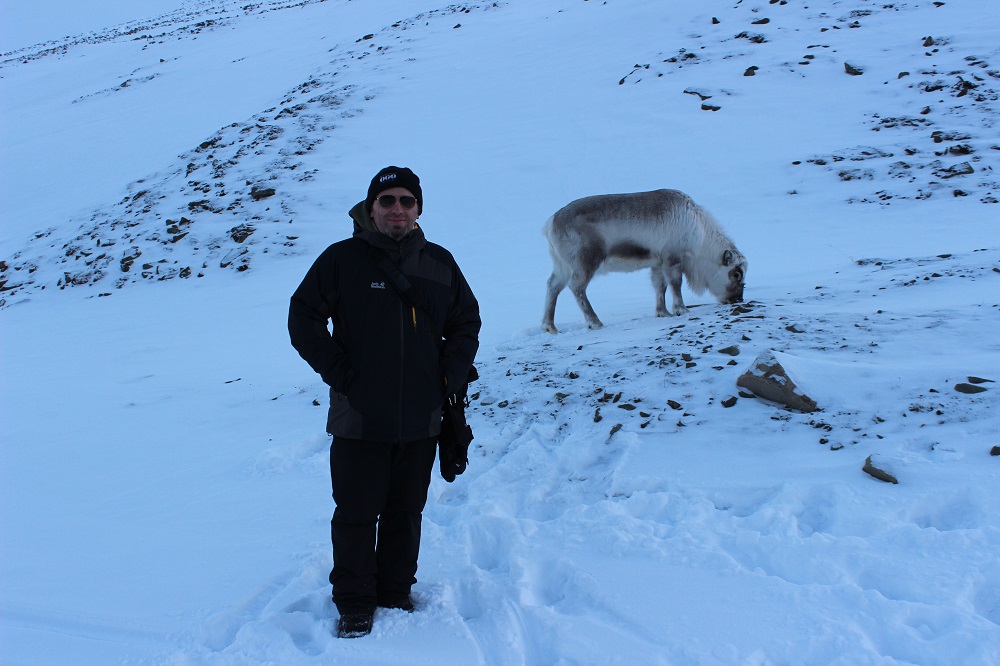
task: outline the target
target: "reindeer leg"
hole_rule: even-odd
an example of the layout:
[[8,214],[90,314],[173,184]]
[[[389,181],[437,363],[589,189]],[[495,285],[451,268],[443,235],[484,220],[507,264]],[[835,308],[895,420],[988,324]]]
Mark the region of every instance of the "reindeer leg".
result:
[[682,280],[683,274],[679,260],[671,260],[667,262],[666,272],[666,278],[671,288],[673,315],[681,315],[687,313],[688,311],[683,302],[681,290]]
[[586,293],[586,289],[592,276],[592,274],[583,280],[574,275],[569,284],[571,291],[575,297],[580,308],[590,329],[597,329],[603,327],[603,323],[599,319],[592,307]]
[[547,291],[545,305],[542,322],[542,329],[547,332],[552,333],[559,333],[554,323],[554,316],[558,295],[566,287],[566,280],[559,271],[554,271],[549,278],[547,284]]
[[656,301],[656,317],[663,317],[669,316],[665,303],[665,293],[667,285],[666,277],[661,266],[654,266],[651,270],[651,274]]

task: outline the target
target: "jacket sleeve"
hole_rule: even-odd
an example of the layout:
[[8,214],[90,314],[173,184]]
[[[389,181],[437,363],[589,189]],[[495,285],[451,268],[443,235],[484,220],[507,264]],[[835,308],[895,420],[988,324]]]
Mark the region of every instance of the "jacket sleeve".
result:
[[467,384],[469,371],[473,364],[479,345],[479,333],[482,325],[478,302],[470,286],[456,263],[454,265],[453,299],[449,308],[443,332],[444,344],[442,354],[442,364],[444,369],[447,395],[463,391]]
[[347,353],[328,329],[328,322],[335,315],[337,304],[337,273],[333,253],[328,249],[314,263],[291,298],[288,317],[288,328],[292,346],[322,379],[338,393],[345,394],[353,379],[353,372]]

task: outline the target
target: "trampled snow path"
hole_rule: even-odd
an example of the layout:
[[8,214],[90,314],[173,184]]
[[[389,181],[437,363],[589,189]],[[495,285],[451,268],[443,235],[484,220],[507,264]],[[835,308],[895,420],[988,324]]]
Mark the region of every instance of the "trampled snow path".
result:
[[[446,663],[592,663],[596,654],[602,663],[874,663],[882,659],[921,664],[988,663],[996,654],[1000,620],[1000,577],[996,572],[997,508],[990,498],[993,386],[979,395],[958,394],[952,386],[971,375],[997,377],[995,340],[976,333],[997,317],[997,304],[983,304],[995,285],[1000,256],[995,250],[906,260],[856,262],[836,284],[818,285],[811,295],[736,306],[696,305],[688,317],[660,319],[649,316],[590,332],[578,325],[557,336],[532,333],[479,357],[480,380],[469,416],[477,432],[468,472],[450,485],[435,477],[425,519],[424,557],[415,594],[419,612],[379,611],[373,638],[347,645],[330,637],[336,612],[328,601],[326,549],[301,555],[295,568],[267,584],[241,607],[222,614],[174,658],[180,663],[310,663],[326,657],[366,664]],[[735,380],[759,352],[776,349],[797,380],[823,410],[804,415],[746,396],[727,408],[721,402],[738,395]],[[267,468],[278,474],[304,464],[319,471],[325,466],[325,440],[313,440],[285,451],[269,450]],[[894,461],[903,480],[898,487],[876,481],[860,470],[872,452]],[[984,358],[984,366],[953,368],[948,348],[968,346],[968,358]],[[687,633],[707,622],[719,626],[717,643]],[[950,295],[951,309],[924,309],[942,289]],[[962,488],[942,503],[941,487]]]

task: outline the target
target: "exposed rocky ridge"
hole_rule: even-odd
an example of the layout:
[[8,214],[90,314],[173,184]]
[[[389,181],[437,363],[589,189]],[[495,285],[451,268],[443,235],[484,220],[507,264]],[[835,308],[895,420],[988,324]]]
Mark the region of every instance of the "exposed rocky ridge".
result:
[[[986,205],[1000,200],[1000,142],[997,138],[996,119],[1000,87],[1000,52],[980,53],[953,36],[912,34],[905,54],[909,65],[880,82],[882,89],[873,92],[872,113],[858,108],[858,120],[868,125],[873,133],[871,144],[833,149],[827,154],[798,157],[791,162],[795,167],[818,166],[835,182],[852,182],[859,187],[871,183],[871,192],[847,195],[848,202],[888,204],[893,200],[924,200],[932,196],[975,197]],[[945,3],[927,2],[882,4],[856,0],[816,6],[771,2],[765,6],[736,3],[729,12],[715,17],[711,24],[698,25],[686,43],[649,56],[653,61],[635,65],[618,83],[654,83],[654,78],[667,80],[683,71],[687,79],[696,78],[699,67],[724,67],[731,70],[732,88],[689,86],[683,91],[699,98],[702,110],[725,112],[727,97],[760,94],[741,83],[748,77],[816,77],[875,76],[867,66],[853,61],[856,38],[889,42],[896,17],[907,12],[938,12]],[[787,27],[790,12],[806,13],[816,32],[809,34]]]
[[[881,440],[903,437],[926,456],[949,450],[949,442],[936,434],[937,426],[983,420],[995,401],[993,384],[986,368],[955,368],[949,377],[928,373],[897,380],[890,387],[881,382],[868,383],[861,369],[877,363],[883,347],[906,344],[900,340],[914,329],[935,329],[935,336],[948,335],[947,312],[927,312],[915,317],[880,309],[880,298],[892,290],[916,290],[947,288],[958,293],[996,281],[1000,265],[1000,247],[964,254],[885,261],[876,259],[857,261],[853,270],[865,273],[863,292],[818,285],[811,294],[770,303],[750,302],[734,306],[694,305],[688,318],[647,319],[620,325],[639,329],[632,345],[604,341],[598,333],[568,329],[529,361],[520,356],[516,342],[497,359],[480,359],[477,364],[483,381],[472,385],[472,423],[485,418],[501,429],[525,427],[546,419],[558,429],[592,429],[612,440],[619,432],[683,434],[688,427],[719,418],[731,422],[734,436],[753,421],[834,451],[859,448],[858,469],[866,456],[881,449]],[[851,380],[831,387],[826,375],[813,376],[808,362],[792,376],[821,387],[827,397],[812,414],[789,409],[739,390],[736,381],[760,356],[773,350],[843,366]],[[953,389],[956,383],[976,380],[991,393],[965,394]],[[996,318],[1000,304],[975,305],[984,321]],[[525,406],[547,404],[547,415],[524,414]],[[663,390],[649,394],[650,376]],[[918,349],[912,366],[923,368]],[[880,399],[868,401],[864,395],[875,392]],[[890,412],[882,409],[888,403],[896,405]],[[660,328],[652,338],[642,334]],[[848,284],[862,282],[855,276]]]
[[[122,200],[93,212],[87,220],[72,220],[57,228],[38,230],[22,249],[0,264],[0,308],[21,301],[34,290],[100,284],[105,293],[141,281],[199,278],[219,270],[245,271],[262,255],[296,253],[294,220],[305,204],[289,191],[288,185],[309,180],[316,172],[310,165],[310,152],[334,134],[338,124],[360,112],[379,92],[359,85],[367,68],[380,66],[375,59],[396,59],[403,63],[411,36],[402,34],[410,28],[463,13],[495,7],[491,2],[480,6],[458,6],[418,14],[357,38],[354,43],[331,50],[330,65],[286,93],[279,105],[227,126],[178,157],[177,165],[127,185]],[[167,14],[156,21],[136,23],[38,50],[26,49],[0,63],[0,67],[15,66],[86,43],[124,39],[141,40],[153,44],[217,29],[250,14],[285,9],[326,0],[303,0],[299,2],[281,1]],[[94,93],[107,96],[154,79],[156,71],[138,72],[120,86]]]

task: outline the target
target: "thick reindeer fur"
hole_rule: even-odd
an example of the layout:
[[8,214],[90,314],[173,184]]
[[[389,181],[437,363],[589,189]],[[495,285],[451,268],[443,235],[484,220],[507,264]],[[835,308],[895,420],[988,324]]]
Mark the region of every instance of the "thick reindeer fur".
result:
[[542,329],[555,334],[554,314],[558,295],[568,285],[575,297],[591,330],[602,326],[586,295],[586,288],[595,274],[650,268],[655,292],[657,316],[669,316],[665,302],[666,286],[671,288],[673,315],[687,312],[681,294],[682,277],[686,277],[690,289],[699,294],[709,291],[723,304],[742,301],[747,262],[710,213],[681,191],[664,189],[648,192],[592,196],[576,200],[559,210],[545,223],[543,231],[548,239],[554,269],[548,281]]

